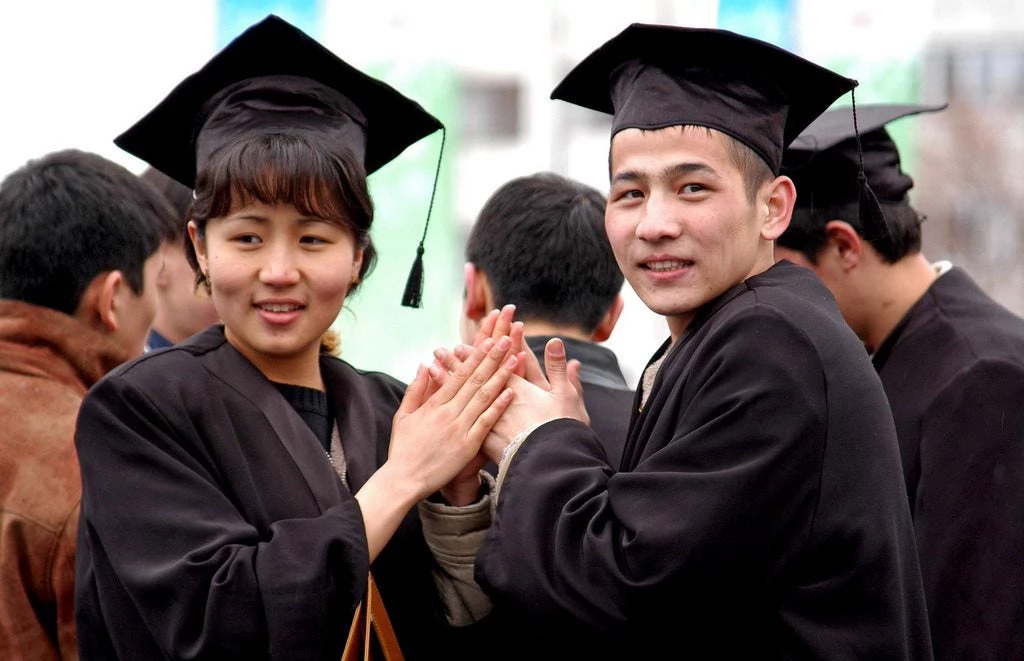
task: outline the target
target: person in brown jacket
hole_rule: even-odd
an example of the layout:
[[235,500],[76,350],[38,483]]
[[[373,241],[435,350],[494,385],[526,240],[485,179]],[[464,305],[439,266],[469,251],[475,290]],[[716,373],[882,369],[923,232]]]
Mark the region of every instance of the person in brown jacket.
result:
[[81,400],[88,388],[112,368],[141,353],[154,312],[154,283],[162,264],[160,227],[173,211],[153,188],[122,167],[95,154],[67,149],[29,162],[0,182],[0,659],[41,661],[78,658],[74,622],[75,553],[81,495],[80,475],[74,444],[74,428]]

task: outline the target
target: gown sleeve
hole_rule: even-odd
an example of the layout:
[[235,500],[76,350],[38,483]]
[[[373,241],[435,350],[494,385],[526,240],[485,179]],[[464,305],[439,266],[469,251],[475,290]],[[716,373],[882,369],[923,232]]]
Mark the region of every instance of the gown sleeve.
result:
[[[337,658],[344,643],[352,613],[365,589],[369,564],[367,544],[360,511],[352,497],[321,513],[313,507],[309,517],[277,520],[262,533],[243,516],[229,485],[239,478],[222,475],[203,431],[195,424],[194,409],[206,403],[157,400],[119,374],[100,382],[89,392],[81,408],[76,437],[83,478],[83,506],[80,543],[87,545],[101,601],[105,592],[126,595],[146,631],[130,635],[150,636],[166,658]],[[267,438],[218,439],[218,442],[259,443]],[[276,492],[285,488],[270,481],[258,488]]]
[[808,535],[822,457],[820,438],[825,438],[822,364],[809,340],[785,318],[771,313],[738,317],[710,337],[684,365],[672,355],[662,367],[659,390],[653,393],[625,451],[641,446],[631,470],[618,472],[610,466],[597,436],[580,422],[564,419],[542,424],[519,448],[502,478],[495,519],[477,562],[477,579],[491,595],[546,620],[585,624],[591,631],[610,630],[638,618],[659,617],[648,606],[664,602],[664,595],[685,595],[672,598],[676,614],[720,611],[721,602],[746,598],[731,586],[744,586],[753,593],[768,580],[778,556],[751,553],[751,549],[782,547],[784,539]]

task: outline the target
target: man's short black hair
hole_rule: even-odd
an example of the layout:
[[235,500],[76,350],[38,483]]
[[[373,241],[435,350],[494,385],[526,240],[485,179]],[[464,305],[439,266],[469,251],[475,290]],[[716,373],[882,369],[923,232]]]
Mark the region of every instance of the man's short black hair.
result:
[[617,265],[604,228],[605,197],[594,188],[552,173],[544,172],[514,179],[501,186],[484,205],[471,232],[466,249],[466,258],[487,275],[498,307],[510,303],[517,305],[517,316],[525,320],[542,320],[550,323],[577,327],[589,333],[595,330],[613,303],[622,286],[624,278]]
[[[813,264],[817,263],[818,256],[827,243],[826,224],[833,220],[840,220],[848,223],[864,239],[864,232],[859,219],[859,207],[857,202],[846,204],[836,204],[818,207],[799,206],[794,209],[790,225],[776,241],[779,246],[799,252]],[[880,203],[888,229],[888,233],[868,241],[885,262],[891,264],[920,251],[922,246],[921,215],[908,203]]]
[[64,150],[30,161],[0,182],[0,298],[19,300],[71,314],[77,310],[83,292],[97,275],[114,270],[122,271],[133,291],[142,293],[145,262],[160,248],[163,228],[174,212],[156,190],[123,167],[97,155],[76,150]]

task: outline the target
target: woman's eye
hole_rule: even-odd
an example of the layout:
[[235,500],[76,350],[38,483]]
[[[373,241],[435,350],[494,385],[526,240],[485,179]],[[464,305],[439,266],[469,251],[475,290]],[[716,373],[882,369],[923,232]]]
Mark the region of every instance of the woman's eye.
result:
[[261,238],[254,234],[243,234],[245,235],[240,235],[234,238],[234,241],[240,243],[248,245],[253,245],[257,244],[261,242]]
[[300,242],[307,245],[322,245],[328,243],[328,241],[321,237],[309,235],[301,236]]

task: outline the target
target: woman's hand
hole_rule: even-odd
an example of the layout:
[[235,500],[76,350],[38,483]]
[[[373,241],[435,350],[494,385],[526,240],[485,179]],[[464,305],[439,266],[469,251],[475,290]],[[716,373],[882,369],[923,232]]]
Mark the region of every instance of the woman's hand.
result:
[[355,495],[362,513],[371,563],[377,557],[411,507],[449,482],[479,454],[483,440],[512,400],[512,393],[506,386],[518,361],[517,357],[506,358],[511,343],[507,337],[497,342],[488,339],[481,347],[473,350],[468,359],[453,370],[439,387],[430,389],[430,368],[420,366],[394,417],[388,458]]
[[[574,360],[567,362],[563,342],[557,338],[552,338],[545,347],[545,365],[547,376],[537,367],[531,379],[514,376],[509,380],[509,386],[514,394],[513,400],[493,427],[484,442],[482,450],[491,461],[498,463],[506,447],[520,434],[551,420],[562,418],[577,419],[589,425],[589,418],[583,402],[583,389],[579,377],[580,362]],[[468,359],[470,355],[465,347],[456,347],[455,351],[449,352],[442,350],[435,352],[436,361],[444,366],[448,372],[458,369],[463,363],[462,355]]]
[[[508,355],[519,355],[526,348],[524,340],[524,326],[522,322],[514,322],[515,305],[509,304],[504,306],[499,310],[492,310],[481,322],[480,327],[473,342],[473,347],[479,347],[488,338],[496,342],[503,337],[509,337],[511,343]],[[525,363],[521,363],[515,372],[520,376],[524,376]]]
[[505,386],[520,360],[515,356],[507,356],[512,341],[506,337],[496,341],[488,339],[470,353],[469,358],[445,376],[444,382],[431,387],[431,374],[441,372],[436,365],[418,370],[395,416],[388,462],[409,479],[421,485],[417,500],[434,492],[449,482],[474,460],[485,437],[512,400],[512,394]]

